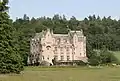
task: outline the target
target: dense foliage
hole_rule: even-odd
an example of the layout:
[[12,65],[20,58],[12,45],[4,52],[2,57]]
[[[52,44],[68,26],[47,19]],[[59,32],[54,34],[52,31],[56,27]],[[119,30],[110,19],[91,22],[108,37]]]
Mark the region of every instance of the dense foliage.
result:
[[26,14],[22,17],[24,18],[17,18],[14,23],[14,26],[17,31],[17,33],[16,33],[19,40],[19,46],[21,54],[21,55],[24,59],[24,63],[26,64],[27,60],[27,55],[30,54],[29,51],[29,44],[30,38],[34,36],[35,33],[38,33],[42,31],[42,29],[46,29],[48,27],[54,30],[54,33],[67,33],[68,31],[68,27],[72,30],[78,30],[83,29],[84,33],[87,38],[87,52],[88,58],[92,58],[93,56],[91,55],[95,53],[94,52],[93,49],[97,50],[101,50],[104,45],[108,50],[112,51],[116,51],[120,50],[120,20],[114,20],[110,18],[112,17],[105,17],[101,18],[98,16],[97,18],[95,15],[91,16],[89,16],[83,20],[80,21],[78,20],[73,16],[69,19],[71,20],[67,20],[65,16],[60,16],[57,14],[53,16],[53,18],[46,17],[34,18],[34,17],[30,19],[29,18]]
[[9,15],[7,14],[6,10],[8,10],[8,7],[6,6],[8,2],[8,0],[3,0],[3,2],[0,2],[0,73],[20,73],[21,70],[23,70],[23,65],[22,60],[18,51],[16,42],[17,42],[15,38],[15,34],[14,36],[15,30],[13,26],[12,28],[12,20],[9,19]]

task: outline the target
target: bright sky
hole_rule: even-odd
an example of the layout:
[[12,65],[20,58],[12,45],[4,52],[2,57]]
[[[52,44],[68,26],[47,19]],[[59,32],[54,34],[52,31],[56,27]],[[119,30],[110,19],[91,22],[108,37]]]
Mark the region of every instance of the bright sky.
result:
[[37,17],[46,16],[51,17],[55,14],[59,14],[61,15],[66,14],[64,15],[68,17],[66,18],[70,18],[71,16],[75,16],[76,18],[81,20],[82,19],[90,15],[97,14],[95,15],[100,15],[101,17],[105,16],[109,17],[107,16],[112,16],[112,18],[119,19],[120,17],[120,0],[10,0],[9,7],[10,5],[10,8],[9,13],[12,19],[15,19],[17,17],[23,17],[24,14],[26,14],[30,17]]

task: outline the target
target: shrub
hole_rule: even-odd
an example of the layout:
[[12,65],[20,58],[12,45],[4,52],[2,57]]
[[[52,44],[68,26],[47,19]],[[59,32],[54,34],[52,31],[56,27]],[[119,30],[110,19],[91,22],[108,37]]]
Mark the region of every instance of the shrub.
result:
[[100,52],[100,56],[101,64],[114,63],[119,63],[118,59],[115,57],[113,53],[108,51],[109,50],[103,50]]
[[46,61],[42,61],[40,65],[45,66],[50,66],[50,63]]
[[81,60],[77,61],[73,61],[73,63],[77,64],[75,65],[84,66],[88,64],[86,63]]

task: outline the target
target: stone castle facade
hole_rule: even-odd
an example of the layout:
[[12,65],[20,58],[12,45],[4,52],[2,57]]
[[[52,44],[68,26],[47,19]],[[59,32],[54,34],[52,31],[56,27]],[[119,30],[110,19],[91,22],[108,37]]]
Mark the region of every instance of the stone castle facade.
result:
[[86,52],[86,38],[83,34],[83,33],[82,29],[81,31],[69,31],[68,34],[54,34],[52,30],[48,29],[46,30],[44,32],[44,30],[40,33],[36,33],[35,37],[31,39],[30,44],[30,51],[31,53],[29,57],[28,58],[28,64],[40,63],[43,61],[50,62],[48,63],[53,64],[52,61],[54,58],[56,61],[63,62],[70,62],[78,60],[87,61]]

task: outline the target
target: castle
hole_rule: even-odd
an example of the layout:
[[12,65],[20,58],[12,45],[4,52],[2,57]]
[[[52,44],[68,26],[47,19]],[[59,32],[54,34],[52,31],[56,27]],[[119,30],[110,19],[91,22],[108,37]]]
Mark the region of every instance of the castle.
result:
[[54,34],[52,30],[48,29],[46,30],[44,30],[40,33],[36,33],[36,35],[31,39],[30,44],[30,55],[28,57],[28,64],[34,64],[38,62],[38,63],[42,63],[40,62],[45,61],[51,64],[53,64],[52,61],[54,58],[56,61],[63,62],[70,62],[79,60],[86,61],[87,61],[86,50],[86,38],[83,34],[83,33],[82,29],[81,31],[69,31],[68,34]]

